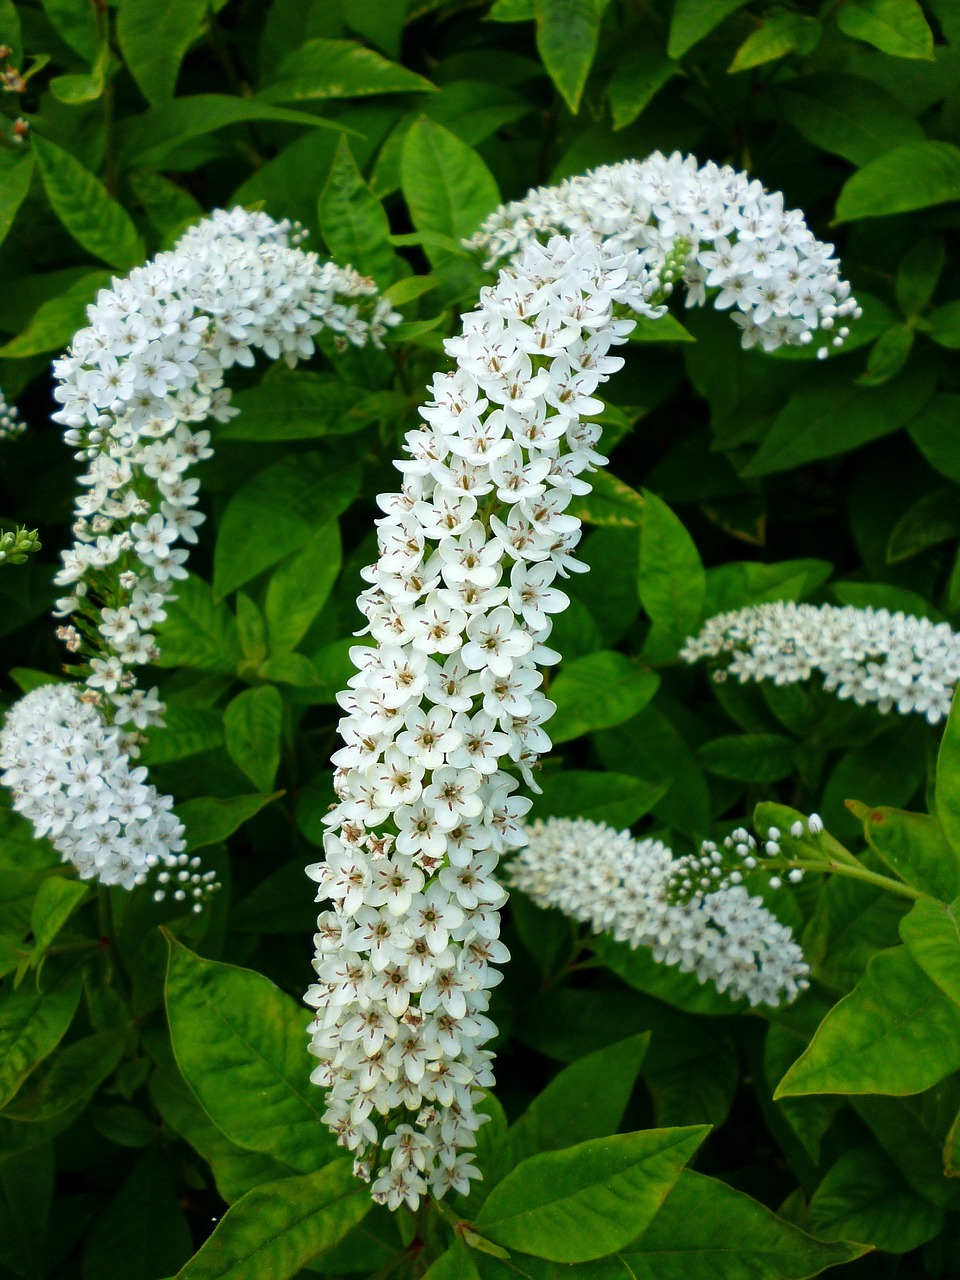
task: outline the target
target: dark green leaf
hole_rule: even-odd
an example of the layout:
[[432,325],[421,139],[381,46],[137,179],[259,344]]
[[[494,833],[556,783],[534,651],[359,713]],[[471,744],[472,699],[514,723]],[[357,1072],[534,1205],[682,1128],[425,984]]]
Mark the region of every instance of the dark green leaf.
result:
[[569,507],[570,512],[585,522],[593,525],[618,528],[633,527],[642,528],[644,515],[644,499],[631,487],[608,471],[600,471],[591,476],[591,492],[584,496],[576,497]]
[[677,72],[677,63],[660,52],[637,47],[628,49],[618,63],[607,89],[607,94],[611,105],[614,129],[619,130],[632,123],[644,110],[656,94]]
[[339,572],[341,561],[340,530],[334,521],[317,530],[303,548],[280,565],[271,576],[266,595],[265,608],[270,650],[273,655],[296,647],[325,603]]
[[960,898],[949,905],[927,898],[920,898],[900,923],[900,933],[912,958],[946,995],[960,1007]]
[[341,138],[328,182],[319,198],[319,219],[324,238],[335,260],[344,265],[351,265],[363,274],[370,276],[382,286],[389,285],[397,274],[398,259],[389,242],[390,225],[382,205],[361,176],[346,139]]
[[309,40],[284,58],[260,93],[262,101],[277,103],[336,99],[393,93],[434,92],[436,88],[429,81],[404,67],[353,41],[320,39]]
[[633,776],[606,771],[565,770],[558,773],[549,774],[541,779],[542,795],[535,797],[532,817],[579,817],[608,824],[618,830],[629,827],[652,808],[666,791],[666,784],[645,782]]
[[794,769],[795,743],[781,735],[764,733],[739,735],[727,735],[712,740],[697,751],[697,759],[706,770],[721,777],[744,782],[772,782],[787,776]]
[[790,80],[777,94],[777,102],[785,117],[808,141],[859,166],[866,164],[896,147],[922,140],[924,135],[922,128],[896,97],[880,85],[864,77],[848,74],[841,76],[822,74]]
[[159,7],[151,0],[121,0],[116,26],[117,36],[127,66],[147,100],[152,104],[169,100],[173,95],[181,61],[195,38],[210,6],[210,0],[167,0]]
[[188,849],[191,851],[224,841],[244,823],[283,793],[278,792],[273,794],[242,795],[227,798],[203,797],[188,800],[177,806],[175,812],[185,826]]
[[[189,1257],[193,1248],[190,1228],[180,1204],[172,1168],[159,1149],[155,1148],[144,1153],[94,1223],[86,1239],[81,1264],[81,1280],[101,1280],[105,1277],[122,1275],[130,1280],[159,1280],[174,1273]],[[122,1273],[118,1268],[118,1259],[122,1259]]]
[[936,205],[960,199],[960,148],[950,143],[939,141],[920,141],[899,146],[872,161],[848,179],[841,192],[837,203],[835,220],[839,222],[872,217],[881,217]]
[[38,136],[33,139],[33,150],[46,192],[55,213],[70,235],[92,255],[123,271],[143,261],[145,252],[140,236],[122,205],[112,198],[98,178],[71,154],[48,140]]
[[837,10],[837,24],[844,33],[867,42],[884,52],[895,57],[933,60],[933,37],[918,0],[850,0]]
[[537,26],[537,48],[546,69],[571,112],[577,112],[597,48],[601,17],[610,0],[534,0],[534,10]]
[[927,815],[907,812],[887,807],[876,807],[863,814],[864,833],[869,843],[893,872],[908,884],[946,903],[952,902],[960,889],[960,859],[947,841],[937,819]]
[[12,226],[18,211],[29,190],[34,168],[34,161],[32,155],[28,154],[4,169],[0,183],[0,245],[4,241]]
[[655,495],[644,490],[644,521],[640,540],[639,591],[640,600],[650,619],[678,643],[695,632],[700,621],[706,586],[704,569],[695,544],[682,523],[664,502]]
[[242,656],[235,619],[225,604],[214,600],[211,587],[202,579],[192,575],[177,584],[177,599],[166,606],[167,618],[156,630],[161,653],[157,664],[165,667],[186,666],[213,673],[233,675]]
[[736,73],[775,61],[792,52],[804,55],[810,53],[818,42],[821,34],[821,25],[816,19],[799,13],[776,13],[769,18],[741,44],[729,68],[730,73]]
[[641,710],[655,694],[660,680],[654,673],[642,670],[622,654],[612,651],[599,651],[565,664],[550,687],[550,696],[558,708],[551,722],[550,735],[555,743],[567,741],[588,732],[620,724]]
[[31,913],[31,931],[33,935],[33,954],[30,967],[35,967],[72,914],[89,894],[89,885],[61,876],[51,876],[42,882],[38,889]]
[[98,271],[85,275],[57,296],[48,300],[39,307],[24,330],[0,349],[0,358],[21,359],[62,349],[67,346],[77,330],[85,326],[87,319],[87,308],[94,300],[98,290],[108,286],[110,281],[109,273]]
[[6,1105],[16,1094],[28,1076],[56,1047],[68,1029],[78,1005],[81,991],[81,969],[75,965],[54,970],[49,963],[38,975],[28,975],[17,989],[13,990],[9,979],[0,989],[0,1106]]
[[682,57],[690,48],[712,32],[724,19],[744,5],[747,0],[677,0],[673,10],[668,41],[668,55],[675,59]]
[[[457,241],[474,233],[482,221],[499,203],[499,192],[495,179],[479,155],[447,129],[422,116],[410,129],[404,141],[401,164],[402,189],[415,227],[421,232],[433,232]],[[450,250],[425,244],[427,255],[435,264],[449,257]]]
[[810,1204],[809,1219],[811,1229],[824,1240],[854,1240],[894,1253],[907,1253],[929,1240],[943,1226],[943,1213],[906,1185],[893,1162],[873,1146],[858,1146],[846,1151],[824,1177]]
[[230,701],[224,711],[224,723],[227,753],[237,766],[261,792],[268,792],[273,785],[279,765],[283,722],[283,704],[279,693],[271,684],[243,691]]

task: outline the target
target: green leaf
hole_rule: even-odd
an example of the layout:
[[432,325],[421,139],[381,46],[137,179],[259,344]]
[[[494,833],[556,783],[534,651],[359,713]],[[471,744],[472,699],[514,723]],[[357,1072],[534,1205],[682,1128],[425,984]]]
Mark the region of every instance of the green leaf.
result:
[[190,46],[200,33],[199,29],[210,6],[210,0],[164,0],[163,6],[157,6],[153,0],[121,0],[116,27],[117,38],[127,66],[150,105],[172,99],[181,62]]
[[15,991],[8,980],[0,990],[0,1107],[5,1106],[16,1094],[30,1073],[55,1049],[70,1025],[79,1002],[81,990],[81,968],[75,965],[54,970],[49,963],[40,974],[28,977]]
[[159,1280],[176,1272],[190,1256],[193,1247],[190,1228],[180,1204],[172,1166],[160,1150],[154,1147],[143,1154],[94,1222],[84,1244],[81,1266],[82,1280],[97,1280],[118,1274],[117,1259],[122,1258],[122,1274],[133,1280]]
[[858,385],[875,387],[885,383],[902,369],[912,350],[915,338],[915,333],[912,327],[905,324],[892,326],[879,336],[869,352],[866,371],[856,381]]
[[858,986],[828,1013],[809,1046],[779,1084],[775,1097],[822,1093],[905,1095],[920,1092],[960,1067],[960,1025],[955,1004],[924,974],[903,945],[875,954]]
[[572,113],[577,113],[598,45],[601,18],[610,0],[533,0],[537,29],[537,48],[545,68]]
[[917,0],[849,0],[837,10],[837,26],[846,34],[864,41],[895,57],[934,60],[932,33]]
[[678,643],[696,631],[701,616],[706,587],[705,572],[695,544],[683,524],[664,502],[651,492],[644,490],[645,511],[640,543],[639,594],[642,605],[653,623],[664,630]]
[[947,841],[937,819],[927,815],[908,812],[888,807],[876,807],[866,811],[863,816],[865,838],[891,870],[906,883],[946,903],[952,902],[960,890],[960,859]]
[[398,259],[389,241],[390,225],[382,205],[361,176],[346,139],[341,138],[328,181],[320,196],[318,208],[320,225],[327,245],[336,261],[344,265],[350,265],[383,285],[389,285],[397,275]]
[[873,160],[847,180],[837,201],[835,222],[874,217],[882,217],[932,206],[960,199],[960,148],[948,142],[934,141],[918,141],[897,147]]
[[653,996],[687,1013],[704,1013],[714,1015],[730,1015],[744,1012],[743,1004],[720,992],[711,984],[701,983],[696,975],[657,961],[649,947],[631,947],[627,943],[616,941],[610,933],[602,933],[591,939],[589,945],[603,964],[634,989]]
[[570,505],[569,512],[587,523],[599,526],[620,528],[631,527],[642,528],[644,516],[644,499],[631,487],[608,471],[599,471],[590,477],[591,493],[576,497]]
[[11,48],[11,59],[16,66],[21,62],[23,54],[23,42],[20,18],[13,0],[0,0],[0,41]]
[[47,1272],[50,1210],[54,1192],[55,1164],[53,1148],[48,1141],[37,1145],[27,1152],[0,1161],[0,1264],[27,1280],[41,1280]]
[[898,146],[923,140],[923,129],[896,97],[881,86],[863,77],[847,74],[840,76],[823,74],[793,79],[777,94],[777,104],[788,122],[806,139],[822,149],[841,156],[857,166],[864,165]]
[[318,529],[302,549],[283,562],[271,576],[266,595],[265,611],[271,655],[294,649],[303,637],[326,602],[340,569],[341,551],[339,526],[332,520]]
[[89,72],[61,75],[52,79],[50,83],[51,92],[60,101],[67,105],[82,105],[99,99],[103,94],[106,87],[106,72],[110,57],[110,47],[104,42]]
[[224,711],[224,722],[227,752],[237,766],[262,793],[272,789],[279,765],[283,722],[283,705],[279,692],[271,684],[245,690],[232,699]]
[[668,55],[674,59],[681,58],[690,48],[712,32],[722,21],[745,4],[748,0],[677,0],[673,10],[668,40]]
[[222,517],[214,557],[214,596],[220,599],[294,551],[304,546],[318,529],[348,507],[358,493],[360,475],[355,461],[318,452],[290,454],[253,476],[233,494]]
[[706,1137],[709,1126],[692,1126],[678,1129],[650,1130],[587,1141],[561,1151],[546,1152],[523,1161],[492,1190],[475,1222],[478,1232],[505,1247],[560,1262],[583,1262],[622,1249],[651,1221],[685,1165]]
[[916,316],[923,312],[931,300],[945,263],[945,246],[942,236],[928,236],[920,239],[908,250],[900,262],[895,283],[895,290],[898,304],[905,316]]
[[257,386],[237,392],[232,401],[239,414],[218,428],[218,438],[260,441],[279,441],[316,438],[329,435],[350,433],[362,429],[370,420],[356,411],[368,392],[331,375],[273,366]]
[[[442,126],[422,116],[409,130],[404,141],[401,162],[402,189],[414,225],[419,232],[433,232],[457,241],[472,235],[486,216],[499,204],[500,196],[496,181],[484,162],[474,150]],[[425,251],[434,265],[450,256],[450,251],[425,243]]]
[[164,667],[187,666],[211,673],[233,675],[242,656],[235,618],[225,604],[215,601],[210,584],[193,575],[177,584],[177,599],[166,605],[167,618],[157,629],[157,638],[161,653],[156,665]]
[[550,723],[550,736],[555,743],[567,741],[597,729],[608,728],[627,720],[647,705],[659,686],[659,678],[654,673],[642,670],[623,654],[613,651],[598,651],[564,664],[550,688],[550,697],[556,704],[557,710]]
[[59,1117],[75,1106],[91,1098],[97,1089],[118,1066],[125,1048],[122,1037],[114,1031],[104,1031],[74,1041],[59,1051],[35,1088],[19,1097],[5,1109],[4,1115],[20,1123],[41,1124]]
[[289,1280],[344,1237],[371,1210],[368,1190],[352,1176],[352,1161],[345,1158],[315,1172],[270,1183],[251,1189],[230,1207],[200,1251],[177,1273],[176,1280]]
[[666,784],[646,782],[634,776],[607,771],[564,770],[558,773],[548,774],[540,779],[542,794],[534,798],[533,817],[581,817],[596,822],[603,822],[618,830],[628,827],[649,811],[665,793]]
[[821,24],[814,18],[794,13],[776,13],[768,19],[741,44],[728,70],[733,74],[775,61],[792,52],[805,55],[811,52],[818,42],[821,34]]
[[812,1198],[809,1209],[809,1226],[824,1240],[855,1240],[889,1252],[906,1253],[920,1246],[938,1232],[943,1224],[943,1213],[909,1187],[893,1163],[873,1145],[853,1147],[842,1155],[824,1177]]
[[642,113],[659,90],[677,73],[678,64],[657,50],[649,50],[636,45],[628,49],[618,63],[607,89],[607,95],[611,106],[614,130],[619,130],[632,123]]
[[55,213],[67,231],[86,250],[122,272],[144,261],[145,252],[142,240],[124,208],[111,197],[99,179],[71,154],[45,138],[34,136],[32,147],[46,192]]
[[960,857],[960,696],[954,695],[938,753],[936,771],[936,812],[945,836],[955,853]]
[[97,55],[100,40],[95,13],[93,6],[77,5],[74,0],[42,0],[43,8],[51,23],[62,38],[81,58],[88,62],[93,62]]
[[[160,174],[145,171],[131,176],[130,183],[132,189],[154,227],[161,236],[165,244],[169,244],[190,224],[200,219],[204,211],[196,199],[176,183]],[[222,434],[224,424],[218,424],[218,435]]]
[[604,1274],[591,1274],[589,1280],[616,1280],[627,1275],[643,1280],[700,1280],[701,1276],[719,1280],[806,1280],[828,1267],[848,1262],[866,1251],[862,1247],[848,1242],[828,1243],[816,1239],[776,1215],[755,1200],[718,1180],[684,1169],[656,1217],[639,1239],[624,1250]]
[[43,303],[34,314],[24,330],[0,349],[0,357],[7,359],[21,359],[62,349],[67,346],[75,333],[87,325],[87,308],[94,300],[99,289],[109,286],[111,277],[108,272],[96,271],[84,276],[58,295]]
[[141,749],[140,763],[151,765],[161,764],[184,759],[222,746],[224,741],[223,720],[222,712],[214,708],[202,707],[176,702],[168,702],[164,713],[165,727],[161,730],[152,728],[149,740]]
[[189,851],[220,843],[225,840],[247,821],[283,793],[279,792],[271,794],[243,795],[226,798],[212,797],[201,797],[186,801],[175,807],[175,812],[185,826]]
[[339,99],[381,94],[436,92],[436,86],[412,71],[353,41],[314,38],[307,41],[284,58],[258,96],[264,101],[274,103]]
[[[949,905],[926,898],[920,898],[900,923],[900,933],[912,958],[946,995],[960,1007],[960,913],[960,897]],[[955,1011],[955,1016],[960,1018],[960,1011]]]
[[34,160],[32,155],[28,153],[11,166],[4,170],[0,184],[0,245],[4,241],[12,226],[18,211],[29,190],[34,168]]
[[744,782],[772,782],[788,776],[795,767],[796,743],[782,735],[765,733],[724,735],[703,745],[697,753],[698,762],[709,772],[721,777]]
[[182,1075],[213,1122],[236,1145],[274,1157],[300,1172],[314,1172],[334,1157],[336,1142],[320,1118],[326,1107],[324,1093],[310,1082],[310,1056],[306,1051],[306,1032],[310,1013],[257,972],[200,958],[167,934],[170,951],[166,982],[166,1003],[173,1049]]
[[556,1150],[616,1132],[625,1111],[650,1040],[649,1032],[623,1040],[580,1058],[558,1074],[534,1100],[510,1129],[508,1139],[513,1165],[538,1153]]
[[36,967],[59,932],[73,913],[89,894],[89,885],[61,876],[51,876],[41,883],[31,912],[31,931],[33,935],[33,954],[30,968]]
[[960,299],[937,308],[929,317],[929,335],[931,339],[947,349],[955,350],[960,348]]

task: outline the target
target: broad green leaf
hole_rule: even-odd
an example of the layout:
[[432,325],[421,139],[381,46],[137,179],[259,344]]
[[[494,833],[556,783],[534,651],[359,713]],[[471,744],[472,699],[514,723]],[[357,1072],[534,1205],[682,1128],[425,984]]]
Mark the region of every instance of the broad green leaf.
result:
[[222,746],[224,741],[223,716],[221,710],[172,701],[167,703],[164,715],[165,727],[161,729],[152,729],[149,740],[141,749],[140,763],[150,765],[162,764],[184,759]]
[[[912,958],[946,995],[960,1007],[960,898],[949,905],[927,898],[920,898],[900,923],[900,933]],[[960,1019],[960,1008],[954,1014]]]
[[632,123],[645,109],[656,94],[677,72],[678,64],[657,50],[650,50],[637,46],[628,49],[618,63],[607,89],[607,95],[611,106],[614,130],[619,130]]
[[892,1161],[873,1145],[853,1147],[842,1155],[824,1177],[810,1203],[809,1224],[812,1231],[824,1240],[855,1240],[889,1252],[906,1253],[929,1240],[943,1226],[943,1213],[908,1186]]
[[0,41],[8,46],[11,50],[11,59],[16,66],[21,62],[23,55],[23,42],[20,18],[13,0],[0,0]]
[[186,828],[186,837],[189,851],[220,843],[225,840],[254,815],[284,793],[278,792],[271,794],[241,795],[227,798],[213,797],[201,797],[185,801],[176,807],[175,812]]
[[143,242],[125,210],[107,191],[99,179],[71,154],[45,138],[35,136],[32,143],[33,152],[48,197],[55,213],[65,228],[80,245],[95,257],[122,271],[142,262],[145,256]]
[[[190,224],[203,217],[203,209],[193,196],[176,183],[160,174],[146,171],[131,176],[130,184],[151,222],[167,245]],[[222,434],[223,424],[218,424],[218,435]]]
[[761,476],[793,468],[808,462],[845,453],[902,427],[921,411],[935,389],[927,371],[912,364],[881,389],[855,386],[844,371],[822,370],[816,380],[801,385],[773,420],[760,447],[741,474],[750,477]]
[[242,656],[235,619],[225,603],[214,601],[211,585],[193,575],[177,584],[177,599],[166,605],[167,619],[156,629],[160,653],[157,664],[163,667],[187,666],[211,673],[233,675]]
[[667,313],[656,319],[641,315],[637,317],[635,324],[628,337],[631,342],[644,343],[678,342],[695,343],[697,338],[686,328],[671,313]]
[[828,1268],[854,1259],[866,1250],[851,1243],[825,1243],[776,1216],[762,1204],[720,1181],[685,1168],[649,1228],[616,1258],[597,1265],[597,1269],[584,1274],[584,1280],[618,1280],[626,1275],[639,1280],[700,1280],[701,1276],[716,1280],[804,1280]]
[[116,27],[117,38],[127,66],[147,100],[152,104],[169,100],[173,96],[181,61],[196,37],[210,6],[210,0],[166,0],[159,6],[152,0],[121,0]]
[[913,347],[915,336],[914,330],[907,323],[892,326],[879,336],[869,352],[866,370],[856,380],[857,385],[876,387],[885,383],[902,369],[908,358]]
[[314,932],[318,910],[311,895],[304,896],[302,891],[307,883],[303,855],[280,866],[268,875],[231,911],[230,924],[232,929],[253,933]]
[[846,34],[864,41],[895,57],[934,60],[933,37],[918,0],[850,0],[836,11],[838,28]]
[[721,777],[744,782],[773,782],[789,775],[795,766],[796,743],[781,735],[766,733],[725,735],[705,744],[697,753],[698,762],[709,772]]
[[289,1280],[336,1243],[371,1210],[369,1191],[353,1177],[351,1160],[343,1159],[315,1172],[262,1185],[249,1191],[231,1206],[196,1255],[177,1274],[176,1280]]
[[310,1013],[259,973],[198,957],[169,935],[170,954],[166,982],[166,1004],[174,1053],[181,1073],[211,1119],[235,1144],[273,1157],[301,1172],[313,1172],[331,1160],[337,1144],[320,1118],[326,1106],[323,1093],[310,1082],[311,1059],[306,1050],[306,1031]]
[[303,547],[320,527],[342,512],[353,500],[359,488],[358,468],[355,461],[318,452],[291,454],[256,474],[234,493],[222,517],[214,557],[214,595],[220,599],[292,552]]
[[[482,1280],[474,1259],[462,1236],[424,1272],[424,1280]],[[503,4],[505,0],[497,0],[497,4]],[[506,0],[507,4],[514,0]],[[493,19],[493,12],[489,16]]]
[[929,316],[929,335],[933,341],[946,348],[953,350],[960,349],[960,300],[949,302],[938,308]]
[[[442,126],[422,116],[409,130],[404,141],[401,163],[402,190],[414,225],[419,232],[434,232],[457,241],[473,234],[483,220],[499,203],[500,197],[496,181],[484,162],[474,150]],[[425,244],[425,251],[433,263],[442,262],[451,251]]]
[[7,359],[21,359],[62,349],[67,346],[75,333],[87,324],[87,308],[94,300],[98,290],[109,286],[110,273],[97,271],[84,276],[58,295],[43,303],[34,314],[24,330],[0,348],[0,357]]
[[668,39],[668,55],[674,59],[681,58],[690,48],[712,32],[724,19],[744,5],[748,0],[676,0],[673,10]]
[[875,954],[858,986],[828,1013],[805,1052],[781,1081],[775,1096],[792,1096],[812,1093],[891,1094],[896,1096],[921,1092],[960,1066],[960,1021],[955,1004],[924,974],[903,945]]
[[60,101],[67,105],[81,105],[95,101],[102,96],[106,87],[106,74],[111,54],[108,43],[103,43],[93,64],[88,72],[65,74],[53,78],[50,83],[51,92]]
[[7,1107],[4,1114],[19,1123],[42,1124],[61,1116],[75,1106],[91,1098],[99,1086],[118,1066],[125,1048],[122,1036],[115,1031],[103,1031],[74,1041],[59,1051],[36,1085]]
[[547,72],[572,113],[577,113],[598,45],[601,18],[610,0],[534,0],[534,11],[537,27],[537,48]]
[[709,1126],[692,1126],[678,1129],[650,1130],[587,1141],[568,1148],[532,1156],[516,1167],[492,1190],[475,1222],[478,1233],[500,1245],[559,1262],[584,1262],[624,1248],[651,1221],[680,1172],[708,1134]]
[[707,581],[703,616],[741,608],[746,605],[781,600],[800,600],[815,590],[831,576],[833,566],[829,562],[812,558],[792,560],[769,564],[731,561],[707,570]]
[[630,775],[606,771],[562,770],[539,779],[543,794],[534,798],[532,817],[581,817],[596,822],[603,822],[618,830],[630,826],[646,813],[664,794],[667,785],[647,782]]
[[368,392],[334,376],[303,370],[290,370],[283,366],[273,366],[258,385],[238,392],[231,401],[239,412],[230,422],[218,428],[218,438],[263,441],[294,440],[349,433],[359,430],[370,421],[356,410]]
[[895,291],[898,304],[905,315],[916,316],[923,312],[932,298],[945,264],[945,246],[942,236],[925,236],[910,247],[900,262],[895,283]]
[[69,918],[89,894],[89,886],[82,882],[61,876],[51,876],[41,883],[31,912],[31,931],[33,935],[33,956],[31,960],[31,968],[36,966]]
[[55,1181],[55,1160],[52,1145],[46,1141],[29,1151],[0,1161],[0,1264],[27,1280],[40,1280],[47,1273],[46,1256],[48,1250],[50,1213]]
[[324,238],[335,260],[344,265],[351,265],[363,274],[370,276],[382,286],[390,284],[397,274],[398,258],[389,242],[390,225],[382,205],[361,176],[346,139],[341,138],[329,179],[319,198],[319,219]]
[[126,163],[141,168],[160,167],[168,153],[189,141],[232,125],[263,122],[350,132],[337,122],[305,112],[274,106],[258,99],[216,94],[194,94],[157,105],[141,115],[125,120],[118,132],[121,154]]
[[34,161],[31,154],[27,154],[16,161],[16,163],[4,169],[0,183],[0,245],[4,241],[14,222],[17,213],[29,190],[34,168]]
[[840,222],[873,217],[882,217],[937,205],[960,199],[960,148],[948,142],[936,141],[919,141],[899,146],[873,160],[847,180],[837,201],[835,221]]
[[285,57],[259,95],[263,101],[275,103],[326,100],[394,93],[435,92],[435,86],[412,71],[353,41],[314,38],[307,41]]
[[862,815],[866,839],[893,872],[908,884],[946,903],[951,903],[960,890],[960,859],[945,837],[938,821],[930,816],[881,806],[869,810]]
[[591,939],[589,945],[603,964],[634,989],[655,997],[685,1012],[724,1015],[742,1013],[745,1008],[743,1004],[720,992],[711,983],[701,983],[695,974],[657,961],[648,947],[631,947],[627,943],[616,941],[610,933],[603,933]]
[[550,688],[550,696],[558,708],[550,723],[550,736],[555,743],[567,741],[597,729],[609,728],[628,719],[647,705],[659,686],[659,676],[640,668],[624,655],[613,651],[600,651],[564,664]]
[[960,1186],[950,1174],[948,1145],[950,1132],[960,1100],[960,1078],[955,1075],[921,1094],[900,1098],[862,1096],[853,1101],[853,1106],[912,1189],[940,1208],[956,1210],[960,1205]]
[[181,1206],[173,1167],[159,1147],[153,1147],[142,1155],[94,1222],[84,1244],[81,1266],[82,1280],[99,1280],[106,1276],[117,1275],[117,1259],[122,1258],[123,1274],[137,1280],[161,1280],[177,1271],[189,1258],[193,1248],[191,1230]]
[[644,516],[644,499],[631,487],[608,471],[599,471],[590,476],[591,491],[588,495],[575,497],[569,508],[570,513],[592,525],[618,528],[631,527],[642,528]]
[[798,13],[776,13],[769,18],[741,44],[728,70],[733,74],[775,61],[792,52],[804,55],[809,54],[819,41],[821,30],[820,23],[815,19]]
[[306,633],[327,599],[339,572],[341,561],[341,545],[338,525],[332,521],[319,528],[302,549],[280,564],[271,576],[266,595],[265,608],[270,653],[277,654],[294,649]]
[[56,1047],[68,1029],[78,1005],[81,991],[81,969],[77,965],[56,969],[49,963],[38,975],[28,975],[15,991],[8,980],[0,989],[0,1107],[5,1106],[16,1094],[28,1076]]
[[777,94],[777,105],[790,124],[810,142],[857,165],[864,165],[896,147],[923,140],[923,130],[901,101],[881,86],[862,76],[827,76],[791,78]]
[[581,1142],[615,1133],[623,1117],[649,1043],[649,1033],[633,1036],[580,1058],[558,1074],[534,1100],[510,1129],[508,1139],[512,1161],[516,1164],[538,1153],[557,1150]]
[[664,502],[646,489],[643,494],[645,503],[644,519],[640,542],[639,577],[639,593],[641,604],[652,621],[679,643],[686,637],[694,633],[700,620],[706,586],[704,569],[695,544],[683,524]]
[[88,62],[93,62],[96,57],[101,38],[98,28],[94,6],[77,5],[74,0],[42,0],[43,8],[51,23],[62,38],[81,58]]
[[936,810],[944,835],[956,854],[960,857],[960,695],[955,695],[953,699],[938,753],[936,771]]
[[227,753],[237,766],[261,792],[268,792],[273,785],[279,765],[283,722],[283,705],[279,692],[271,684],[244,690],[230,701],[224,711],[224,723]]

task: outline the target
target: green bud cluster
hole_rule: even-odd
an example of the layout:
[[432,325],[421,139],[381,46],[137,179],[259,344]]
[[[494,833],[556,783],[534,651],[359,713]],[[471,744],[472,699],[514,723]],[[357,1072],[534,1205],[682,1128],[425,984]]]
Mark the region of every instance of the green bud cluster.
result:
[[30,531],[24,528],[18,527],[14,531],[10,531],[0,535],[0,564],[6,563],[19,564],[24,563],[29,555],[39,550],[41,546],[37,529]]

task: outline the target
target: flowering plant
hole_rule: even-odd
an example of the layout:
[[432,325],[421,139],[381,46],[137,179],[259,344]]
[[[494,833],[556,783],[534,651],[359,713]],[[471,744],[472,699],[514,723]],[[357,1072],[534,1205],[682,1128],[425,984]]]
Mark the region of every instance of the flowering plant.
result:
[[661,0],[644,9],[503,0],[485,7],[240,4],[50,4],[0,3],[0,157],[2,592],[6,659],[0,761],[0,1270],[29,1279],[130,1273],[134,1239],[144,1280],[322,1276],[557,1277],[949,1274],[956,1239],[960,1046],[955,914],[960,901],[954,459],[955,282],[950,264],[956,24],[946,4],[846,5],[819,15]]

